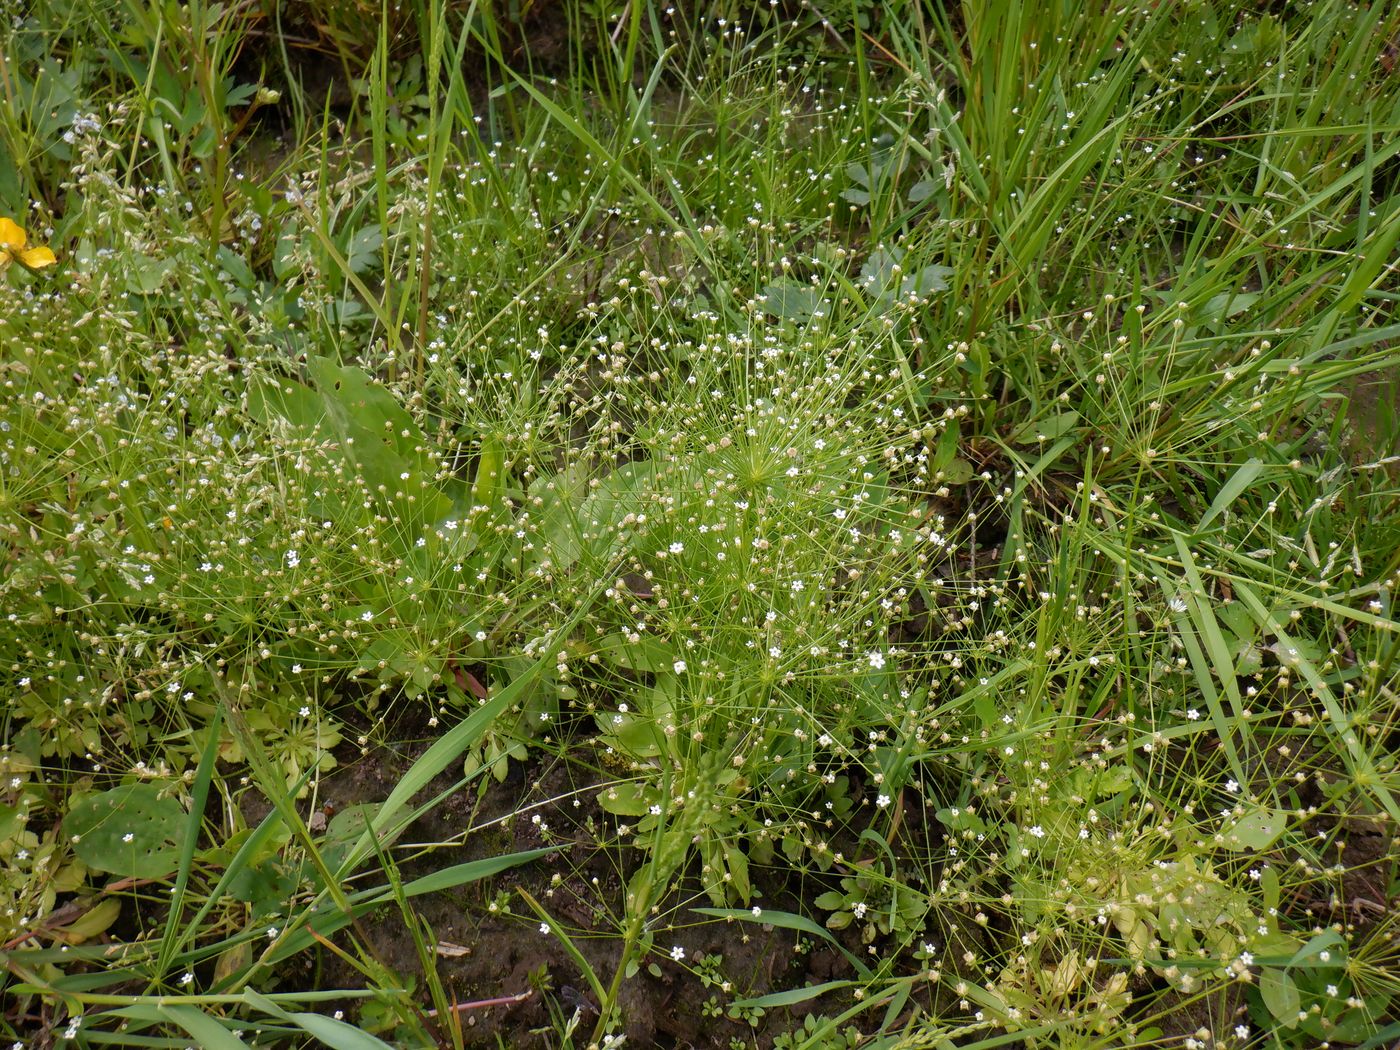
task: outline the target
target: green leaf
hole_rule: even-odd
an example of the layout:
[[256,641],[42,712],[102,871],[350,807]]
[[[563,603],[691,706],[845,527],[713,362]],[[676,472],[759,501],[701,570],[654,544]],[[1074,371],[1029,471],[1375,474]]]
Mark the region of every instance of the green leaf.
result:
[[1261,877],[1261,886],[1264,896],[1263,900],[1267,921],[1271,928],[1277,925],[1276,917],[1280,898],[1281,890],[1277,871],[1273,866],[1265,865],[1262,870]]
[[[308,371],[315,382],[327,415],[334,422],[336,431],[353,442],[356,447],[347,451],[358,461],[373,465],[379,474],[386,475],[405,463],[421,473],[430,470],[432,465],[426,451],[428,443],[420,428],[391,392],[362,369],[352,365],[341,365],[325,357],[313,357],[308,362]],[[390,482],[401,480],[393,475],[381,479]]]
[[[546,847],[502,856],[485,858],[448,867],[413,880],[402,887],[404,896],[409,897],[438,892],[490,877],[501,872],[533,861],[557,852],[560,847]],[[380,899],[389,899],[387,893]]]
[[1300,1003],[1300,995],[1295,984],[1285,971],[1271,967],[1266,967],[1261,970],[1258,986],[1264,1004],[1273,1018],[1288,1029],[1297,1026]]
[[949,286],[947,279],[955,272],[949,267],[940,265],[930,265],[921,268],[913,274],[904,277],[899,284],[898,293],[900,298],[907,298],[911,296],[925,297],[936,292],[946,291]]
[[361,836],[370,825],[378,808],[373,802],[353,805],[337,811],[331,818],[318,845],[329,870],[337,870],[348,856]]
[[178,801],[166,794],[160,786],[149,782],[123,785],[82,800],[70,810],[63,823],[64,834],[73,838],[75,853],[91,868],[127,877],[156,879],[175,871],[180,861],[182,844],[188,829],[185,811]]
[[749,872],[749,858],[739,844],[725,844],[722,851],[724,860],[730,879],[729,885],[739,901],[746,903],[751,899],[752,891]]
[[960,446],[961,430],[957,419],[951,419],[947,423],[938,441],[928,468],[935,474],[940,471],[945,471],[956,457]]
[[120,915],[121,901],[115,898],[107,898],[85,911],[75,920],[57,928],[63,940],[72,943],[90,940],[108,929]]
[[1234,317],[1250,308],[1259,299],[1259,293],[1247,292],[1228,291],[1219,293],[1206,302],[1202,308],[1202,314],[1211,319]]
[[587,493],[587,471],[583,464],[571,461],[557,474],[542,475],[534,480],[529,487],[529,497],[534,506],[532,513],[544,542],[540,546],[540,557],[548,556],[559,571],[567,570],[576,562],[582,550],[578,513]]
[[782,320],[797,322],[805,322],[815,314],[820,306],[821,296],[817,288],[792,279],[783,279],[769,284],[765,287],[763,298],[768,313]]
[[169,967],[184,915],[184,901],[205,808],[215,773],[223,722],[223,709],[218,707],[208,731],[192,785],[190,809],[185,821],[175,883],[171,892],[169,910],[158,956],[158,971],[163,972]]
[[[1235,675],[1235,662],[1213,613],[1213,604],[1203,600],[1206,591],[1190,547],[1179,532],[1173,535],[1189,589],[1183,597],[1187,606],[1186,612],[1176,616],[1178,631],[1193,670],[1194,684],[1204,699],[1232,774],[1241,783],[1248,782],[1236,742],[1237,731],[1243,723],[1241,712],[1243,705]],[[1229,705],[1229,718],[1220,695],[1222,690]],[[1214,679],[1219,677],[1221,690],[1217,690]]]
[[217,251],[216,255],[219,265],[232,276],[238,287],[247,290],[254,286],[255,280],[248,263],[240,256],[221,245]]
[[1216,517],[1232,504],[1256,480],[1263,470],[1263,463],[1257,458],[1250,458],[1238,468],[1217,494],[1211,505],[1196,527],[1196,532],[1203,532]]
[[938,185],[932,177],[925,176],[912,185],[906,197],[910,203],[920,203],[930,197],[937,191]]
[[[1346,942],[1343,936],[1335,930],[1327,930],[1314,936],[1297,951],[1288,962],[1288,967],[1305,968],[1335,968],[1343,966],[1346,960]],[[1324,952],[1328,958],[1323,959]]]
[[346,252],[346,265],[350,271],[359,274],[367,273],[379,260],[379,250],[383,241],[382,234],[377,222],[363,227],[350,238]]
[[428,452],[429,443],[419,427],[390,391],[359,367],[339,364],[325,357],[312,357],[306,365],[315,387],[294,380],[269,378],[251,385],[248,397],[249,413],[265,426],[301,439],[333,443],[327,454],[341,458],[354,467],[378,502],[400,522],[390,534],[409,550],[423,524],[440,521],[453,512],[452,499],[436,481],[436,464]]
[[1010,438],[1013,443],[1022,444],[1032,444],[1044,441],[1053,441],[1065,436],[1075,428],[1081,418],[1076,410],[1068,410],[1043,418],[1033,420],[1019,427]]
[[1226,846],[1234,850],[1259,851],[1267,849],[1282,835],[1287,825],[1287,814],[1281,810],[1260,808],[1247,813],[1238,819],[1231,828],[1223,833]]
[[194,1037],[198,1045],[209,1050],[248,1050],[249,1045],[235,1035],[216,1019],[193,1006],[176,1004],[157,1006],[158,1012]]
[[1354,1050],[1377,1050],[1381,1047],[1390,1045],[1392,1041],[1400,1037],[1400,1022],[1393,1022],[1370,1036],[1365,1042],[1357,1046]]
[[905,254],[903,249],[896,247],[892,248],[878,247],[869,255],[860,270],[861,286],[878,298],[891,286],[895,273],[895,268],[903,259]]
[[667,643],[648,634],[642,636],[635,642],[631,642],[620,635],[611,635],[598,644],[597,655],[630,670],[652,673],[670,672],[677,654]]
[[159,291],[169,276],[176,268],[176,260],[168,259],[152,258],[140,255],[131,257],[132,268],[127,284],[128,290],[134,293],[146,295]]
[[500,439],[493,436],[487,436],[482,438],[481,449],[471,493],[473,504],[478,507],[495,508],[504,486],[504,447]]
[[943,265],[925,265],[911,273],[905,273],[900,268],[908,257],[904,248],[896,247],[878,248],[870,254],[860,271],[860,285],[878,301],[889,305],[895,298],[922,297],[948,289],[947,279],[955,271]]
[[637,781],[609,786],[599,792],[597,798],[600,808],[607,812],[622,816],[639,817],[648,814],[650,802],[643,785]]
[[325,1015],[306,1012],[291,1012],[284,1010],[273,1001],[251,990],[244,990],[243,997],[249,1004],[270,1015],[298,1026],[333,1050],[393,1050],[391,1045],[364,1031],[344,1022]]
[[971,480],[976,471],[970,462],[960,457],[956,457],[943,469],[943,476],[940,480],[947,484],[956,486],[965,484]]
[[856,986],[856,982],[839,980],[787,990],[735,1001],[732,1005],[743,1008],[757,1007],[764,1008],[789,1006],[808,1001],[832,991]]

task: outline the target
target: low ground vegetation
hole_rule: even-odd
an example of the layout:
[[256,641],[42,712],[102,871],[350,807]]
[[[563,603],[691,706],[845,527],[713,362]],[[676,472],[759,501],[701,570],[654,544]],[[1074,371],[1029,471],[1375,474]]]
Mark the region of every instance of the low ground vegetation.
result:
[[1,938],[5,1035],[19,1046],[496,1046],[1377,1048],[1400,1038],[1397,879],[1400,521],[1396,245],[1400,235],[1400,15],[1388,4],[1087,3],[609,4],[209,5],[70,0],[8,9],[0,38],[0,383]]

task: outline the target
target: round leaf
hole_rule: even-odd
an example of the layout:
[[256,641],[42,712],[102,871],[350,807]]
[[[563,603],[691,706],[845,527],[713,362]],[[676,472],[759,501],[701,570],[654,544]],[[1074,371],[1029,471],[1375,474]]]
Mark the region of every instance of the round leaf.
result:
[[122,876],[141,878],[160,878],[178,867],[188,817],[177,800],[162,793],[161,788],[154,784],[138,783],[124,785],[84,799],[71,809],[64,821],[64,832],[73,839],[74,849],[81,860],[91,868]]

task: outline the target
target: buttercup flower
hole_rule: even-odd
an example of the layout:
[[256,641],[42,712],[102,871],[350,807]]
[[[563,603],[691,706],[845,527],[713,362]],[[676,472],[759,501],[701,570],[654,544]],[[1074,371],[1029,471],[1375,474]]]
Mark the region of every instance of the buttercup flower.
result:
[[38,269],[56,264],[56,258],[52,250],[45,246],[26,248],[27,238],[26,231],[9,218],[0,217],[0,270],[6,269],[12,261],[18,261],[20,265],[28,269]]

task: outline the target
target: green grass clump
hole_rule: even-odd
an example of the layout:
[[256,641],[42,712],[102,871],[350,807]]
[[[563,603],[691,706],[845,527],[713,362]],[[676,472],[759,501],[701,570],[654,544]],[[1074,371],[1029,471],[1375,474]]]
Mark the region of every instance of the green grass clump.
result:
[[[923,3],[825,5],[479,4],[280,8],[76,1],[8,12],[0,36],[0,209],[58,261],[5,242],[0,347],[0,683],[3,687],[0,916],[7,1039],[77,1046],[283,1046],[647,1045],[663,1002],[707,1045],[810,1047],[1378,1047],[1397,1037],[1396,864],[1400,418],[1395,414],[1400,16],[1388,4]],[[455,960],[513,932],[547,959],[525,987],[480,984]],[[444,900],[479,940],[459,950],[440,928]],[[534,997],[532,1022],[489,1012]],[[751,936],[775,956],[743,969]]]

